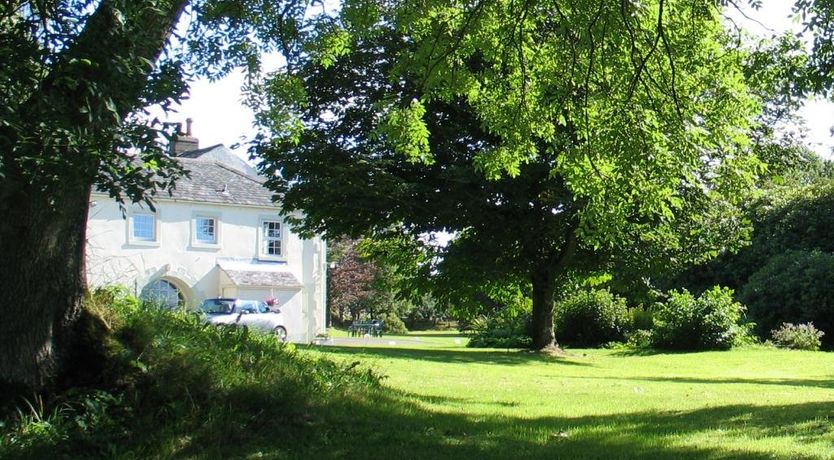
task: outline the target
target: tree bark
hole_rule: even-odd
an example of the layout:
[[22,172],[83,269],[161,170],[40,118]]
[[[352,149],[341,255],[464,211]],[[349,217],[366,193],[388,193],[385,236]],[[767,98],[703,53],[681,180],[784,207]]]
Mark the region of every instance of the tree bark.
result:
[[[12,147],[0,152],[0,253],[3,257],[0,272],[0,384],[15,389],[39,390],[52,386],[64,386],[60,380],[102,365],[89,351],[97,346],[91,342],[89,315],[85,315],[82,305],[86,289],[85,244],[90,191],[99,165],[97,158],[73,152],[71,161],[60,146],[44,145],[41,151],[27,153],[43,159],[44,163],[64,163],[67,167],[60,176],[60,187],[43,187],[30,182],[38,177],[38,172],[22,171]],[[155,61],[164,47],[188,0],[136,1],[105,0],[101,2],[78,37],[67,44],[55,69],[20,107],[22,128],[3,132],[5,143],[16,148],[18,139],[38,130],[26,128],[46,123],[70,131],[95,133],[102,128],[116,128],[120,122],[111,118],[88,120],[79,117],[75,101],[93,94],[114,104],[118,116],[123,118],[135,109],[152,68],[149,63]],[[62,83],[62,65],[70,65],[75,58],[89,59],[99,71],[69,86]],[[141,70],[122,73],[123,62],[133,62]]]
[[576,251],[578,244],[576,232],[573,227],[569,225],[564,244],[560,252],[553,257],[542,257],[537,265],[532,268],[530,275],[532,286],[531,349],[536,350],[558,350],[553,324],[554,296],[558,279],[566,274]]
[[0,286],[4,287],[0,300],[0,309],[3,317],[0,323],[0,376],[5,383],[18,387],[39,389],[49,384],[65,370],[65,358],[74,352],[76,334],[74,330],[80,317],[85,288],[84,246],[89,202],[89,187],[76,186],[65,190],[58,196],[44,197],[26,187],[19,189],[5,207],[4,224],[0,226],[0,252],[3,256],[3,262],[0,266]]
[[532,286],[532,329],[531,333],[532,339],[532,343],[531,348],[535,350],[543,350],[557,348],[553,325],[553,303],[556,281],[552,273],[552,267],[544,266],[534,270],[531,276]]

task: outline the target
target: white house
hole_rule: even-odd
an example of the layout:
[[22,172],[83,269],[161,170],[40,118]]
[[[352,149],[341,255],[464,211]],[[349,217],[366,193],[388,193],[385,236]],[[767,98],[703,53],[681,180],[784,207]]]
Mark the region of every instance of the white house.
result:
[[[179,179],[172,196],[161,194],[155,201],[155,212],[142,205],[128,205],[125,216],[118,204],[105,194],[93,192],[87,230],[87,272],[89,284],[94,287],[109,284],[124,284],[141,297],[154,299],[173,305],[198,306],[205,298],[230,297],[259,300],[275,298],[286,320],[289,341],[309,342],[325,330],[326,286],[326,243],[320,238],[306,240],[291,232],[279,215],[279,207],[272,202],[272,195],[252,168],[221,145],[199,150],[190,130],[171,150],[191,176]],[[183,150],[183,141],[190,142],[194,150]]]

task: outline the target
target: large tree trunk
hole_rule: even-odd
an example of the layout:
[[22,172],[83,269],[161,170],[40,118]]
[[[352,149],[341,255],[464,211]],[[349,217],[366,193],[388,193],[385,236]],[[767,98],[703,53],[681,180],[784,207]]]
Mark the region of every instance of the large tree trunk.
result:
[[534,270],[531,276],[532,286],[532,322],[531,326],[532,344],[531,348],[535,350],[545,350],[557,348],[553,326],[553,301],[556,283],[552,271],[552,267],[545,266]]
[[45,197],[29,187],[20,187],[4,205],[4,222],[0,224],[0,252],[3,256],[3,262],[0,266],[0,286],[4,287],[0,300],[0,311],[3,315],[0,325],[0,376],[5,383],[24,388],[42,388],[64,372],[71,363],[65,362],[74,351],[85,286],[84,253],[89,194],[89,187],[77,185],[66,189],[58,196]]
[[559,349],[554,333],[553,322],[554,296],[558,281],[566,274],[577,249],[578,243],[576,232],[573,226],[568,226],[563,246],[560,251],[550,254],[544,253],[537,264],[531,269],[530,278],[532,285],[532,303],[531,334],[532,342],[531,346],[532,350],[555,351]]
[[[188,0],[141,1],[104,0],[84,25],[84,30],[61,51],[54,67],[31,97],[17,107],[22,127],[8,128],[1,133],[6,146],[0,154],[0,252],[0,288],[0,383],[30,390],[76,382],[58,382],[62,378],[73,379],[100,366],[90,328],[95,326],[82,308],[85,291],[85,241],[90,189],[96,179],[99,158],[46,142],[39,151],[33,139],[27,139],[24,147],[19,141],[35,132],[45,123],[68,132],[97,133],[116,129],[121,119],[137,108],[141,93],[152,70],[150,63],[157,60]],[[94,96],[114,108],[116,112],[88,119],[79,114],[77,102]],[[40,159],[43,164],[65,164],[65,169],[46,169],[61,180],[32,185],[39,179],[38,162],[31,159]],[[95,71],[84,75],[66,71],[79,59],[87,60]],[[101,137],[94,153],[106,155],[111,141]],[[17,155],[30,156],[28,163],[18,163]],[[66,74],[77,77],[74,84],[66,84]]]

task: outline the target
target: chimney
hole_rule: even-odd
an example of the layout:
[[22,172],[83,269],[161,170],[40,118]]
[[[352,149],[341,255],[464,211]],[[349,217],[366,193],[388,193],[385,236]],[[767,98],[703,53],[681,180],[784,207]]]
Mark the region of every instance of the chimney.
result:
[[192,124],[193,120],[190,118],[186,118],[186,131],[184,134],[181,129],[181,124],[178,124],[177,134],[175,136],[171,145],[170,154],[173,156],[178,156],[185,152],[199,149],[199,142],[198,138],[192,136]]

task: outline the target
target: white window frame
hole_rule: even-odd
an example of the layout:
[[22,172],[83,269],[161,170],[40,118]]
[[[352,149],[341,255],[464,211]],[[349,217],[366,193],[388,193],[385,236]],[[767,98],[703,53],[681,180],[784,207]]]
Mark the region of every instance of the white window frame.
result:
[[[219,249],[221,245],[221,215],[214,213],[196,212],[192,214],[191,225],[191,245],[196,248]],[[200,219],[212,219],[214,222],[214,241],[212,242],[202,241],[198,239],[198,223]]]
[[[127,218],[127,223],[126,227],[128,244],[138,246],[145,246],[158,247],[160,243],[159,226],[159,209],[155,212],[143,209],[130,211]],[[134,225],[136,216],[150,216],[152,219],[152,230],[153,234],[151,239],[140,238],[136,238]]]
[[[258,245],[257,243],[258,257],[261,260],[278,260],[282,261],[286,259],[286,255],[287,249],[286,245],[287,235],[286,223],[280,218],[276,216],[261,216],[259,220],[258,231]],[[266,252],[267,248],[267,240],[264,228],[265,224],[269,222],[274,222],[280,224],[280,235],[278,240],[280,244],[280,254],[269,254]]]

